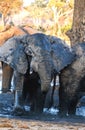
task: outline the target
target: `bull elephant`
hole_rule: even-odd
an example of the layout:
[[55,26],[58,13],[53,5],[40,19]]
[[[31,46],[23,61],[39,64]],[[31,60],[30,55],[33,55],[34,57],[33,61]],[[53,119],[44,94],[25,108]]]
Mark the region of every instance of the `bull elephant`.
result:
[[[51,49],[50,54],[51,54],[50,56],[52,57],[49,57],[52,63],[52,68],[48,68],[48,69],[46,68],[47,73],[50,73],[51,78],[49,79],[53,80],[51,79],[56,78],[56,75],[59,74],[60,74],[61,70],[70,64],[75,60],[75,55],[72,50],[64,41],[59,38],[52,36],[46,36],[49,41],[51,44]],[[39,63],[40,59],[38,58],[36,49],[36,43],[35,45],[33,44],[30,45],[30,44],[26,47],[25,51],[27,55],[32,56],[32,59],[30,63],[30,67],[36,72],[38,72],[36,73],[42,73],[42,69],[40,69],[40,72],[39,71]],[[51,107],[52,104],[53,106],[53,100],[55,100],[54,96],[55,94],[55,82],[53,88],[50,87],[48,93],[46,97],[46,99],[44,107],[49,107],[47,108]],[[43,62],[40,64],[43,65]],[[46,52],[45,57],[47,54]],[[49,83],[48,88],[50,85]],[[40,52],[38,53],[39,55],[40,53]],[[44,75],[43,73],[43,78],[44,76]],[[44,68],[43,71],[44,72]],[[49,93],[50,91],[50,95]],[[49,94],[49,98],[48,96]],[[45,61],[45,58],[44,59]]]
[[[55,83],[56,75],[59,74],[62,69],[68,65],[71,64],[74,59],[75,59],[74,54],[71,49],[64,41],[59,38],[53,36],[49,36],[45,35],[46,39],[47,38],[51,45],[51,49],[48,54],[43,47],[42,51],[37,48],[38,44],[38,42],[33,43],[28,45],[25,49],[25,51],[27,55],[32,57],[32,59],[30,63],[30,67],[36,72],[39,74],[41,81],[41,90],[47,93],[48,88],[50,85],[50,83],[54,77],[54,84],[53,89],[49,89],[52,91],[50,91],[50,95],[48,94],[46,95],[49,95],[49,99],[49,103],[46,103],[45,104],[46,107],[46,104],[48,104],[48,109],[53,103],[54,98],[53,100],[54,95],[53,97],[55,90],[54,91],[55,87]],[[45,85],[45,88],[43,83],[48,81],[47,88]],[[35,39],[38,39],[39,34],[35,34],[37,38]],[[40,57],[40,53],[42,53],[42,57]],[[47,72],[47,79],[45,76]],[[40,39],[44,38],[42,37],[42,35]],[[46,97],[46,101],[48,98],[48,97]],[[31,39],[28,40],[31,41]],[[40,41],[39,44],[40,46]],[[51,68],[50,66],[51,63]],[[47,80],[50,79],[49,81]]]
[[72,115],[74,115],[76,111],[76,107],[79,100],[85,93],[85,85],[84,87],[85,81],[85,42],[83,43],[75,44],[72,48],[75,54],[75,60],[69,65],[62,70],[60,74],[60,82],[59,97],[59,107],[60,109],[59,114],[63,116],[66,116],[67,114]]

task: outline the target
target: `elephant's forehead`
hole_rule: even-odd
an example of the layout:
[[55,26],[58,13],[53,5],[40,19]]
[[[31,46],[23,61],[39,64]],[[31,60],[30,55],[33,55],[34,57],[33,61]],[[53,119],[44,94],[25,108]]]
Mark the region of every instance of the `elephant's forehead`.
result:
[[43,50],[50,51],[51,51],[51,47],[49,43],[48,42],[43,40],[44,41],[35,40],[33,41],[32,42],[29,46],[32,50],[33,48],[33,51],[40,50],[45,51]]
[[46,50],[50,50],[51,49],[51,45],[49,41],[45,35],[43,34],[35,34],[29,37],[29,42],[28,40],[29,44],[29,48],[30,47],[34,49],[39,48]]

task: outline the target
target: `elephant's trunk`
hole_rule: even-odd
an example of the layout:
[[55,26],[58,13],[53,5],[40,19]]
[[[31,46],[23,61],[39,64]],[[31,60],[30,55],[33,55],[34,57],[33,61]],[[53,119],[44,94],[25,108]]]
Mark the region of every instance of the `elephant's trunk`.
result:
[[41,91],[43,92],[47,92],[49,88],[50,84],[50,79],[47,81],[41,80]]
[[46,92],[47,92],[50,86],[51,78],[52,62],[50,58],[45,56],[44,59],[39,61],[38,69],[38,73],[40,77],[41,81],[41,91]]

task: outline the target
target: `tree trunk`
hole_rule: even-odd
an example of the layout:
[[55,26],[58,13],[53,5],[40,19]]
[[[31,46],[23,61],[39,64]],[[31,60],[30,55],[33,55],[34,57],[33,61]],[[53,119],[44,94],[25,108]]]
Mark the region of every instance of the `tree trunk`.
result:
[[74,0],[74,7],[73,20],[72,29],[70,30],[66,33],[69,37],[71,42],[71,46],[72,45],[76,43],[78,43],[85,42],[85,0]]

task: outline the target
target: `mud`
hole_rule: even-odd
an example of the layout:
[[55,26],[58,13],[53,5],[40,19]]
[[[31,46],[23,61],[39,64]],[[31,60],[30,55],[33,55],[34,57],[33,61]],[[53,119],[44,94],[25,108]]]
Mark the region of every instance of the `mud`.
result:
[[17,116],[12,116],[11,113],[13,109],[13,104],[14,98],[12,93],[8,93],[4,94],[0,94],[0,130],[85,130],[85,117],[80,116],[66,117],[62,117],[64,118],[57,116],[59,115],[53,115],[45,113],[38,114],[32,113],[29,111],[27,111],[24,115],[19,117]]

